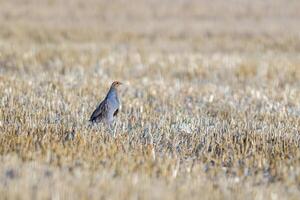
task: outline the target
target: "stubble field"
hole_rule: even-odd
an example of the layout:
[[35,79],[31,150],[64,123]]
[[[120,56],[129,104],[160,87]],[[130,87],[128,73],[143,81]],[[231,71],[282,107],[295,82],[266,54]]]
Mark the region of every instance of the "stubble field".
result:
[[[299,17],[300,4],[297,0],[253,1],[178,1],[120,1],[72,0],[62,1],[15,0],[0,2],[0,199],[300,199],[300,32]],[[100,125],[91,127],[88,122],[89,116],[115,79],[124,83],[120,93],[122,108],[113,129],[109,129]]]

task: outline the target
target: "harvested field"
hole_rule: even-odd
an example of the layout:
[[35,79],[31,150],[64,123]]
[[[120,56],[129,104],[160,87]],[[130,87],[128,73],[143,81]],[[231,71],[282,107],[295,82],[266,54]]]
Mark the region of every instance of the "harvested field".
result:
[[[297,0],[240,1],[236,0],[221,1],[141,0],[120,1],[38,0],[22,0],[1,1],[0,6],[0,199],[281,199],[299,199],[300,193],[300,4]],[[101,125],[90,127],[88,120],[90,115],[115,79],[125,83],[120,92],[122,107],[113,130]]]

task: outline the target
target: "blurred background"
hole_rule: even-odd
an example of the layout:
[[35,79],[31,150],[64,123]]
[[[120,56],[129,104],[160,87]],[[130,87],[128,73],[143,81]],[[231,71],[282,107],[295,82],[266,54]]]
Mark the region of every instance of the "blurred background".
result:
[[179,52],[189,51],[212,52],[237,51],[242,52],[274,51],[285,52],[296,52],[300,50],[300,32],[299,17],[300,3],[296,0],[263,0],[246,1],[240,0],[229,0],[225,1],[219,0],[210,1],[202,0],[166,0],[162,1],[154,0],[147,1],[143,0],[115,1],[89,0],[84,1],[76,0],[46,0],[42,1],[36,0],[15,0],[9,1],[1,0],[0,5],[0,41],[2,45],[7,43],[14,44],[31,44],[38,43],[61,44],[92,44],[101,47],[112,46],[116,48],[136,49]]

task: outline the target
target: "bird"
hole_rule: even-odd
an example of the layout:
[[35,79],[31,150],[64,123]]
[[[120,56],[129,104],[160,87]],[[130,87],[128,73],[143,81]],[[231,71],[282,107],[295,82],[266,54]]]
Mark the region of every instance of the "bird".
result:
[[89,121],[93,123],[93,124],[96,123],[103,122],[106,124],[111,125],[113,122],[119,111],[120,106],[120,102],[118,96],[118,87],[123,84],[122,83],[118,81],[114,81],[111,85],[111,86],[106,96],[103,101],[99,104],[90,117]]

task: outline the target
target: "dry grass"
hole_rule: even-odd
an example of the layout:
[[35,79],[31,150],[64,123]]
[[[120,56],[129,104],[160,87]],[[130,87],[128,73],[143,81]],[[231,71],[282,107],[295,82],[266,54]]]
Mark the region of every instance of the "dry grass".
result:
[[[0,66],[0,199],[230,199],[298,199],[300,194],[300,57],[299,13],[300,5],[296,0],[287,2],[283,1],[199,1],[133,1],[129,2],[113,1],[108,2],[96,1],[46,1],[30,0],[25,3],[17,1],[0,1]],[[125,83],[121,93],[123,106],[114,129],[110,130],[102,126],[89,127],[87,119],[108,88],[111,80],[120,80]]]

